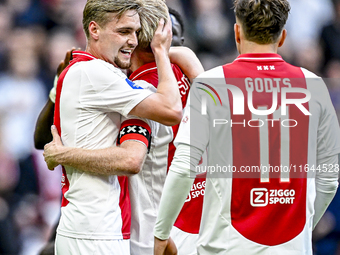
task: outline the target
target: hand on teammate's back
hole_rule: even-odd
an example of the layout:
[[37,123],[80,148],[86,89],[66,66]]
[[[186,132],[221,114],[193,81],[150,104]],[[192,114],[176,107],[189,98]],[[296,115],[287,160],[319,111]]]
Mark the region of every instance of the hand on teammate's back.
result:
[[57,130],[55,126],[54,125],[51,127],[51,131],[53,138],[53,140],[49,143],[44,146],[44,153],[43,153],[45,161],[47,165],[49,170],[54,170],[55,167],[59,165],[60,164],[56,162],[55,157],[59,152],[59,149],[66,148],[62,146],[62,142]]
[[72,52],[76,50],[79,51],[82,49],[78,48],[77,49],[73,47],[71,50],[69,50],[66,52],[64,60],[62,60],[58,66],[57,71],[57,76],[60,76],[61,72],[69,65],[70,60],[72,60]]

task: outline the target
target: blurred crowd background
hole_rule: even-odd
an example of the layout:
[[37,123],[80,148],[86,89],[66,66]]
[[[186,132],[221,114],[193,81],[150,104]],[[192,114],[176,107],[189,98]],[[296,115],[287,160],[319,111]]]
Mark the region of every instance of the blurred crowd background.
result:
[[[82,28],[82,10],[87,0],[0,0],[0,254],[36,255],[41,248],[47,241],[59,217],[60,207],[60,184],[61,172],[58,167],[54,172],[48,171],[42,156],[42,151],[34,150],[33,137],[35,123],[39,113],[46,101],[59,63],[64,57],[65,52],[72,47],[79,47],[84,50],[86,41]],[[290,0],[292,10],[287,24],[288,36],[285,45],[278,51],[288,63],[304,67],[325,78],[335,107],[340,117],[340,61],[340,0]],[[237,56],[233,33],[234,16],[232,0],[167,0],[168,6],[178,11],[182,16],[185,28],[184,32],[185,40],[184,45],[189,47],[197,54],[206,70],[231,61]],[[315,255],[340,254],[339,242],[340,237],[340,196],[338,193],[314,233]]]

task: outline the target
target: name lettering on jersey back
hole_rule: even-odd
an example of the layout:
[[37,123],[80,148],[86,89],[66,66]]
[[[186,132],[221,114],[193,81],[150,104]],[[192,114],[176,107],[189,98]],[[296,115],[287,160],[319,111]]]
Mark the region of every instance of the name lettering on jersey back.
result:
[[269,93],[273,92],[273,90],[275,87],[279,93],[280,91],[280,87],[283,86],[287,88],[291,88],[292,87],[291,82],[289,78],[251,78],[249,77],[245,79],[245,84],[247,91],[251,91],[251,92],[255,90],[257,92],[264,92]]
[[187,77],[183,75],[181,79],[181,80],[178,81],[178,85],[181,97],[187,94],[187,90],[188,91],[190,87],[190,83]]
[[65,177],[66,176],[62,175],[61,180],[61,188],[62,188],[66,185],[65,181]]
[[292,204],[294,203],[295,195],[295,190],[293,189],[271,189],[269,190],[265,188],[253,188],[250,192],[250,202],[253,207],[262,207],[273,204]]

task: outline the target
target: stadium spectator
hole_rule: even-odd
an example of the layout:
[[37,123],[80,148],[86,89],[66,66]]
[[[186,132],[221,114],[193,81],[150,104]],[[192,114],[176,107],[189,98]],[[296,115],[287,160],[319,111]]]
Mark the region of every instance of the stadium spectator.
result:
[[333,0],[334,10],[335,16],[331,22],[323,27],[322,28],[320,35],[320,45],[322,49],[324,59],[321,70],[322,70],[324,75],[326,75],[326,70],[328,67],[328,65],[332,64],[332,61],[335,60],[340,61],[340,50],[338,46],[340,41],[340,33],[339,29],[340,25],[340,1],[338,0]]
[[[21,244],[19,241],[19,234],[13,217],[13,213],[15,210],[15,206],[18,199],[14,191],[14,189],[18,183],[19,177],[19,167],[17,161],[13,157],[8,151],[4,149],[1,137],[0,140],[0,254],[19,254]],[[2,115],[0,113],[0,136],[2,132],[1,125],[2,121],[1,117]]]

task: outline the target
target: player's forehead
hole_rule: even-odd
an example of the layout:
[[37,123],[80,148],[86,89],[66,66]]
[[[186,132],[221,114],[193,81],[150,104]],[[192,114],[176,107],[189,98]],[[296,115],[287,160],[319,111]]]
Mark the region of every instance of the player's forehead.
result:
[[109,23],[116,29],[122,29],[137,30],[135,31],[140,30],[141,26],[140,19],[140,17],[137,11],[135,10],[128,10],[120,15],[113,13],[112,16],[112,21]]

